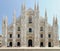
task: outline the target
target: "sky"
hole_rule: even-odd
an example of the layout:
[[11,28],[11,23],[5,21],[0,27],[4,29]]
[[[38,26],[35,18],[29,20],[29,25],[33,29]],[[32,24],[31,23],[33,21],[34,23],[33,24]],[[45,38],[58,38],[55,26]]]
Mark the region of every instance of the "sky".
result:
[[[34,8],[34,6],[35,0],[0,0],[0,34],[2,34],[2,20],[3,16],[5,19],[7,15],[8,17],[8,25],[12,23],[13,19],[12,20],[14,9],[16,9],[16,17],[19,17],[21,13],[21,5],[24,1],[26,4],[27,9],[30,8]],[[44,16],[45,12],[45,8],[46,8],[48,16],[48,23],[52,25],[53,21],[53,16],[55,16],[56,17],[57,15],[58,21],[59,30],[58,28],[59,40],[60,38],[60,0],[36,0],[37,3],[39,3],[40,15],[41,16],[45,17]]]

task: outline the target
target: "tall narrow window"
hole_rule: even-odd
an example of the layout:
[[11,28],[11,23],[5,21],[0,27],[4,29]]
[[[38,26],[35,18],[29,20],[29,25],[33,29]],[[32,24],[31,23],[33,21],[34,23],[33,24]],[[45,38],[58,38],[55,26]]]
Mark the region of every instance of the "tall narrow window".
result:
[[18,27],[18,31],[20,31],[20,27]]
[[17,46],[20,47],[20,42],[17,42]]
[[9,42],[9,47],[12,47],[12,42]]
[[29,23],[32,23],[32,19],[33,18],[29,17]]
[[48,37],[51,38],[51,34],[48,34]]
[[12,38],[12,34],[10,34],[10,38]]
[[41,34],[40,37],[43,38],[43,34]]
[[51,47],[51,42],[48,42],[48,47]]
[[30,38],[28,41],[28,47],[32,47],[33,46],[32,41]]
[[20,34],[18,34],[17,37],[20,38]]
[[29,32],[32,32],[32,28],[29,28]]
[[40,27],[40,31],[43,31],[43,27]]

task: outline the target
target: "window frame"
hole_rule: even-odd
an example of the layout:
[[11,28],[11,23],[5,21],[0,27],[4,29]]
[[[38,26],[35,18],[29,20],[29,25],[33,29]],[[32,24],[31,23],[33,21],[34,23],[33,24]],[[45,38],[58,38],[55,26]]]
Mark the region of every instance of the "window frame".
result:
[[32,32],[32,28],[29,28],[29,32]]

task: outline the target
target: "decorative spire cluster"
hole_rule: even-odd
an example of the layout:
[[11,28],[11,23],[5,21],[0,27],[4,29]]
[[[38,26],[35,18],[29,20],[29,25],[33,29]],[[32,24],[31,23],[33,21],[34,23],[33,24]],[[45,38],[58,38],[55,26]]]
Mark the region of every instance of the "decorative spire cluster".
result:
[[36,0],[35,0],[35,4],[34,8],[35,10],[39,10],[39,3],[36,3]]

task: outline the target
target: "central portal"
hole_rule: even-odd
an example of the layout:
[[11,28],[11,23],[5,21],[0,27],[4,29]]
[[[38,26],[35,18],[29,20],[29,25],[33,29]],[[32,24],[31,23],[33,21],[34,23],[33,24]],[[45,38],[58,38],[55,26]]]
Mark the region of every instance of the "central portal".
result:
[[33,45],[32,44],[32,40],[30,38],[28,41],[28,47],[32,47]]

